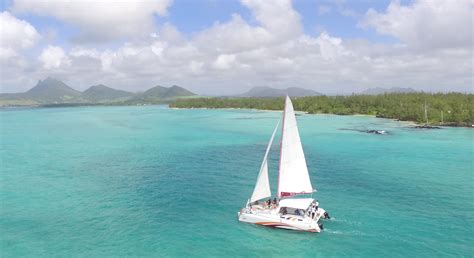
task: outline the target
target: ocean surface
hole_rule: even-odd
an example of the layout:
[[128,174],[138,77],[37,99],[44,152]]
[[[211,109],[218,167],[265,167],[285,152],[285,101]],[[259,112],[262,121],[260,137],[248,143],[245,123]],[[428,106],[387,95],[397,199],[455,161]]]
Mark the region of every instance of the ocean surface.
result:
[[[313,195],[334,219],[325,222],[325,231],[318,234],[267,228],[238,222],[237,213],[252,192],[268,140],[281,113],[247,110],[178,110],[160,106],[140,107],[89,107],[0,110],[0,257],[35,256],[81,256],[90,257],[121,256],[226,257],[230,256],[275,257],[321,257],[332,256],[393,257],[474,256],[474,211],[473,130],[468,128],[448,128],[440,130],[413,130],[405,123],[365,116],[299,115],[297,119],[313,185],[319,190]],[[276,139],[270,160],[270,172],[272,191],[276,189],[279,147]],[[355,130],[380,129],[389,131],[389,135],[374,135]]]

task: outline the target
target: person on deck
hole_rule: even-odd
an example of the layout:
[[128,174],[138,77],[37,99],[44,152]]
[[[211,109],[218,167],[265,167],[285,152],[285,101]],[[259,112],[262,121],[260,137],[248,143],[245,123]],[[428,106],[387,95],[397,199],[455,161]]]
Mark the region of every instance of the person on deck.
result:
[[318,206],[313,205],[311,208],[311,217],[313,220],[316,215],[316,212],[317,208],[316,207]]

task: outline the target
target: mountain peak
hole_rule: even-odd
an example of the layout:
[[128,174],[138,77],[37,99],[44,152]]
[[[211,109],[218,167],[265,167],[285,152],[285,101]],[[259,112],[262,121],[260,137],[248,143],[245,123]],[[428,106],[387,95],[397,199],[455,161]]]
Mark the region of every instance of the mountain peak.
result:
[[53,103],[67,101],[75,98],[80,96],[80,92],[73,89],[61,81],[52,77],[48,77],[44,80],[39,80],[36,86],[31,89],[25,93],[27,97],[39,102],[46,103]]
[[74,90],[68,86],[63,82],[55,78],[51,77],[47,77],[47,78],[43,80],[39,80],[35,87],[34,87],[28,91],[33,91],[44,88],[68,88],[72,90]]
[[54,77],[48,76],[48,77],[43,80],[43,81],[48,82],[59,82],[60,80]]
[[142,94],[142,98],[150,99],[151,98],[171,98],[196,95],[196,94],[184,88],[177,85],[174,85],[170,87],[166,87],[160,86],[159,85],[149,89]]
[[95,85],[90,87],[82,93],[83,97],[85,97],[87,101],[96,102],[100,102],[110,100],[125,98],[134,95],[133,93],[121,90],[117,90],[109,87],[102,84],[98,84],[100,85]]
[[97,84],[99,85],[95,85],[91,86],[86,90],[83,92],[94,90],[105,90],[110,89],[114,90],[114,89],[109,87],[102,84]]

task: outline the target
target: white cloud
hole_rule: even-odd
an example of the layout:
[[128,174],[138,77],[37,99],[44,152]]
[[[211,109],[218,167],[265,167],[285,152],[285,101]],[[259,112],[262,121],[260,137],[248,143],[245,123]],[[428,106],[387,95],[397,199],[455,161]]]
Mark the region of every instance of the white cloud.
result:
[[17,51],[23,49],[29,48],[33,46],[38,40],[40,36],[34,27],[30,24],[24,20],[20,20],[16,18],[8,12],[5,11],[0,13],[0,58],[8,58],[17,55]]
[[154,15],[159,15],[163,16],[167,14],[167,9],[171,4],[172,0],[158,0],[136,1],[127,0],[123,1],[107,0],[96,1],[92,0],[76,0],[72,1],[52,0],[14,0],[12,11],[21,13],[25,12],[45,16],[51,16],[70,24],[78,26],[82,33],[77,40],[84,42],[109,40],[119,38],[127,38],[148,35],[155,29],[154,20]]
[[213,67],[217,69],[225,70],[230,69],[233,64],[235,63],[236,57],[235,55],[231,55],[223,54],[224,55],[219,55],[216,60],[213,64]]
[[155,34],[159,39],[170,43],[177,44],[181,43],[184,41],[184,37],[179,31],[176,27],[169,23],[165,23],[160,29],[158,35]]
[[204,64],[203,62],[193,61],[191,61],[189,65],[189,69],[191,70],[191,73],[197,75],[202,73],[203,72],[203,68]]
[[17,55],[15,51],[13,49],[9,48],[0,48],[0,59],[6,59],[11,58]]
[[242,19],[241,15],[234,14],[230,22],[224,23],[216,23],[211,27],[197,34],[193,41],[202,48],[211,51],[215,51],[227,53],[252,49],[263,44],[268,44],[272,39],[272,34],[264,28],[257,26],[252,26]]
[[49,45],[48,47],[44,49],[39,57],[39,60],[43,63],[43,67],[46,69],[60,68],[62,66],[66,66],[70,65],[70,61],[64,50],[60,47],[54,46]]
[[324,31],[317,38],[305,37],[303,39],[306,43],[311,44],[317,44],[320,50],[321,58],[325,60],[332,60],[337,58],[345,54],[348,54],[348,50],[347,52],[342,45],[342,38],[331,37],[328,33]]
[[425,48],[447,48],[472,46],[473,42],[473,29],[474,3],[470,0],[439,0],[435,1],[431,0],[417,0],[413,4],[404,6],[397,1],[391,2],[386,11],[381,13],[371,9],[368,10],[361,25],[367,27],[373,27],[378,33],[393,36],[412,47]]
[[77,48],[73,48],[68,54],[74,57],[83,57],[98,58],[100,57],[100,53],[99,51],[95,49],[91,49],[80,47],[75,47]]
[[[21,69],[2,74],[1,85],[19,85],[14,79],[23,73],[36,80],[51,75],[66,79],[71,86],[84,89],[93,84],[103,83],[112,87],[136,91],[144,90],[157,84],[166,85],[179,84],[201,94],[236,94],[254,86],[290,87],[295,86],[309,88],[326,93],[348,93],[371,87],[412,87],[423,90],[444,91],[453,90],[472,91],[472,49],[451,41],[443,43],[444,48],[434,48],[430,51],[422,51],[411,46],[417,44],[425,45],[422,40],[402,40],[405,44],[374,43],[364,39],[348,40],[335,36],[324,30],[317,36],[304,34],[299,16],[288,1],[252,1],[246,0],[242,2],[251,12],[253,21],[248,21],[235,13],[227,22],[217,22],[208,28],[186,36],[171,24],[165,24],[137,40],[131,40],[119,46],[106,49],[83,46],[66,51],[56,46],[49,46],[41,52],[40,62],[24,62]],[[431,12],[425,19],[439,21],[438,13]],[[414,9],[420,3],[416,2],[408,7]],[[449,14],[446,19],[459,19]],[[401,18],[400,23],[411,24]]]
[[249,8],[252,12],[256,20],[268,31],[274,36],[276,37],[285,39],[300,35],[302,31],[301,19],[299,14],[293,9],[291,0],[276,0],[272,1],[262,0],[241,0],[242,4]]
[[264,45],[277,44],[302,35],[302,27],[299,14],[292,8],[291,0],[278,0],[274,1],[256,0],[241,0],[242,4],[249,9],[258,25],[254,26],[245,21],[239,14],[233,14],[231,20],[225,23],[216,22],[213,26],[203,31],[198,33],[194,40],[199,47],[217,51],[220,53],[229,53],[248,50]]

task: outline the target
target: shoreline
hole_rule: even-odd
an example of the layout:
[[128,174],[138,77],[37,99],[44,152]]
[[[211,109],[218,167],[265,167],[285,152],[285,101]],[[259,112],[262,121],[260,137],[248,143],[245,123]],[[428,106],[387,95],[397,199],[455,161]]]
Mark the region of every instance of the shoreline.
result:
[[[295,111],[295,114],[316,115],[322,115],[345,116],[350,116],[371,117],[381,119],[385,119],[393,121],[400,122],[412,127],[422,126],[425,124],[421,124],[414,121],[404,120],[400,120],[392,118],[379,117],[375,115],[367,114],[356,114],[342,115],[331,113],[311,113],[304,111]],[[182,109],[186,109],[193,110],[191,109],[212,110],[251,110],[255,111],[274,112],[281,112],[281,110],[253,109],[255,108],[197,108],[193,108],[195,107],[188,108],[172,107],[168,107],[171,109],[175,109],[177,110]],[[458,128],[474,128],[474,126],[463,125],[453,124],[432,124],[431,126],[435,127]]]
[[[145,104],[114,104],[110,103],[106,104],[98,103],[74,103],[68,104],[55,104],[33,105],[5,106],[0,106],[0,110],[30,109],[41,108],[64,108],[71,107],[69,108],[80,107],[110,107],[125,106],[132,107],[155,106],[168,106],[169,109],[177,110],[181,109],[182,110],[188,109],[190,110],[194,109],[209,110],[247,110],[267,112],[281,112],[281,110],[258,109],[254,108],[217,108],[201,107],[197,108],[193,107],[189,107],[184,108],[178,107],[172,107],[167,103]],[[315,115],[324,115],[347,116],[371,117],[390,120],[403,123],[413,127],[419,126],[423,126],[425,124],[421,124],[414,121],[404,120],[400,120],[393,118],[378,117],[377,115],[365,114],[345,114],[343,115],[331,113],[311,113],[304,111],[295,111],[296,114]],[[428,125],[433,127],[460,128],[474,128],[474,126],[455,124],[436,124]]]
[[[168,108],[171,109],[177,109],[175,110],[184,109],[190,109],[207,110],[251,110],[256,111],[273,112],[283,112],[280,110],[275,110],[261,109],[243,108],[193,108],[195,107],[189,108],[188,108],[170,107]],[[296,111],[294,112],[302,114],[300,113],[308,114],[307,112],[301,111]]]

